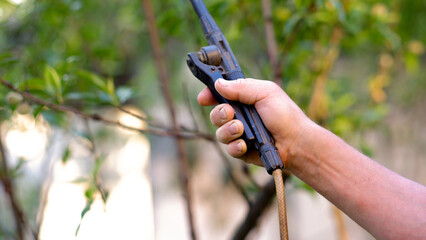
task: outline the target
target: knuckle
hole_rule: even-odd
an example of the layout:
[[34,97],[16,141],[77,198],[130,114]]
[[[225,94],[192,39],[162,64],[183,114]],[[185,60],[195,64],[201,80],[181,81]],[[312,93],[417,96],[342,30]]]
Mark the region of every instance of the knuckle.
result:
[[228,143],[232,141],[241,136],[244,131],[244,128],[240,120],[233,120],[226,123],[217,129],[216,133],[216,137],[218,141],[224,143]]
[[272,81],[268,81],[264,80],[266,81],[262,81],[265,88],[269,89],[273,91],[274,91],[281,88],[279,86],[276,82]]
[[232,119],[234,116],[235,112],[232,106],[228,104],[223,104],[224,108],[226,109],[227,117],[228,118]]

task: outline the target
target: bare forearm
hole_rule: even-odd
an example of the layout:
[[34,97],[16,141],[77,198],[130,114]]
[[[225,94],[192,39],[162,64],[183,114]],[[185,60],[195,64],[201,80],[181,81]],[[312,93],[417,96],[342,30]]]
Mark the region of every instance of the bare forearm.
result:
[[358,223],[379,239],[420,239],[426,237],[426,188],[400,176],[383,167],[362,154],[328,131],[312,123],[303,131],[289,154],[290,159],[288,169],[308,184],[342,210]]
[[[237,101],[250,105],[254,104],[264,123],[273,136],[287,169],[328,199],[377,238],[382,239],[425,239],[426,233],[426,188],[392,172],[368,158],[330,132],[320,127],[308,119],[300,109],[285,93],[280,87],[270,82],[251,79],[241,79],[233,81],[218,80],[215,85],[216,90],[228,100]],[[211,122],[220,128],[216,132],[219,141],[226,144],[228,152],[235,157],[242,157],[245,161],[250,163],[261,164],[258,154],[251,152],[247,153],[247,147],[244,141],[238,138],[243,134],[243,125],[233,120],[234,114],[231,106],[225,104],[215,107],[211,113]],[[198,98],[201,105],[210,105],[216,103],[210,91],[206,89],[201,92]]]

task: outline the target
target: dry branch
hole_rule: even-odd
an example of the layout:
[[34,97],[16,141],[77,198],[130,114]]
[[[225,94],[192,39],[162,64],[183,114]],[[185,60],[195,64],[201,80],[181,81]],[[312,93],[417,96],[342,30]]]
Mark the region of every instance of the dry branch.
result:
[[262,9],[264,21],[266,37],[267,49],[269,59],[273,74],[273,81],[277,84],[281,86],[282,85],[281,76],[281,68],[277,57],[278,55],[277,45],[273,23],[271,1],[269,0],[262,0]]
[[[248,234],[256,225],[263,212],[267,209],[275,195],[275,183],[273,178],[262,188],[262,190],[259,194],[247,213],[244,221],[239,227],[235,233],[233,237],[234,240],[242,240],[246,238]],[[283,172],[283,176],[284,184],[289,175]]]
[[4,188],[4,190],[9,199],[15,223],[16,238],[19,240],[24,240],[25,236],[26,230],[30,230],[32,235],[34,239],[36,239],[36,235],[34,231],[30,228],[27,222],[27,218],[25,214],[19,204],[15,194],[13,180],[8,168],[7,158],[5,150],[2,140],[1,128],[0,131],[0,180]]
[[215,141],[215,139],[212,135],[193,131],[185,131],[181,130],[169,129],[164,127],[157,129],[146,129],[138,128],[126,125],[118,121],[107,119],[97,114],[89,114],[68,106],[53,103],[37,97],[28,92],[23,91],[16,88],[10,83],[0,78],[0,83],[4,86],[11,90],[20,94],[27,100],[36,104],[40,105],[45,106],[56,111],[72,113],[85,119],[89,119],[107,124],[112,125],[118,126],[128,130],[139,132],[143,134],[147,134],[168,137],[179,137],[183,139],[194,139],[201,138],[210,141]]
[[[167,105],[170,117],[171,117],[173,128],[175,131],[179,129],[179,126],[177,121],[171,92],[169,87],[170,83],[168,71],[160,42],[159,34],[156,25],[153,6],[151,0],[142,0],[143,8],[148,25],[148,29],[151,45],[153,52],[161,89]],[[176,136],[175,140],[177,149],[178,150],[180,171],[182,186],[186,203],[186,207],[190,229],[191,238],[196,239],[195,225],[193,217],[192,204],[192,197],[190,192],[189,171],[189,164],[187,158],[183,140],[180,136]]]

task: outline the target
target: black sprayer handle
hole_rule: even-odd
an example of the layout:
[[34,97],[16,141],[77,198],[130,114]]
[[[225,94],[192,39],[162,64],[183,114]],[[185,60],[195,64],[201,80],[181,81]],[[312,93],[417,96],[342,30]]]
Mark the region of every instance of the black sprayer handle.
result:
[[244,133],[243,138],[246,142],[248,146],[254,144],[254,146],[259,152],[260,157],[265,168],[270,175],[273,171],[278,168],[283,169],[283,164],[278,149],[274,146],[274,141],[271,135],[264,125],[258,113],[253,105],[246,105],[239,102],[230,101],[222,97],[216,90],[214,86],[216,80],[223,77],[218,68],[218,67],[205,64],[199,60],[195,53],[188,53],[187,63],[192,73],[209,88],[216,100],[220,103],[227,103],[231,105],[235,112],[235,117],[243,123],[245,132]]

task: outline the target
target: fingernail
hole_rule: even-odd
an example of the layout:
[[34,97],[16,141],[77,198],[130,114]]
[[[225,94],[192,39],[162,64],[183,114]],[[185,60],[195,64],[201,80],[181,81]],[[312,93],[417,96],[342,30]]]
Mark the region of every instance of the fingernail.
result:
[[229,127],[229,132],[233,135],[235,135],[239,133],[239,128],[237,124],[236,123],[232,123]]
[[224,107],[222,107],[219,111],[219,117],[222,119],[227,119],[227,116],[226,111]]
[[218,79],[217,82],[218,80],[218,84],[222,85],[224,87],[228,87],[229,85],[229,81],[222,79]]
[[242,152],[242,148],[243,150],[241,142],[237,142],[237,143],[236,147],[238,152]]

